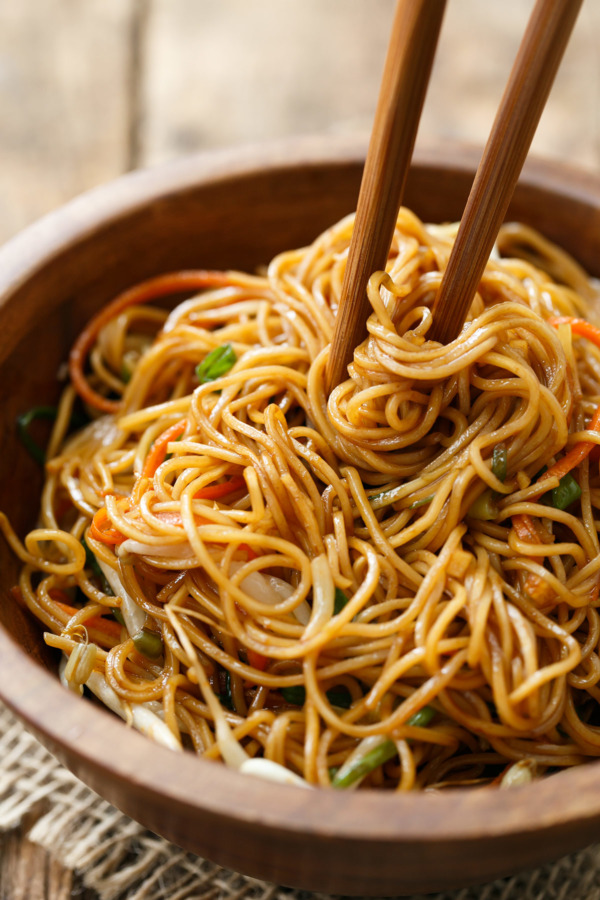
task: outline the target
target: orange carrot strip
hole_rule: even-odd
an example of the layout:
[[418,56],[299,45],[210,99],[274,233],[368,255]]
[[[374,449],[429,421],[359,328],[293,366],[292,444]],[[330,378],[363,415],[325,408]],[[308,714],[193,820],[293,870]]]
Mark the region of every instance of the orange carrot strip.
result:
[[[559,460],[540,476],[537,482],[542,482],[547,479],[554,476],[560,479],[583,461],[597,445],[590,441],[582,440],[576,444]],[[548,320],[550,324],[557,327],[562,324],[568,324],[574,334],[588,339],[600,348],[600,329],[585,320],[566,316],[553,317]],[[595,412],[588,426],[588,430],[600,433],[600,406]],[[538,499],[541,494],[532,499]]]
[[256,553],[248,544],[244,543],[239,545],[239,549],[246,552],[248,560],[251,561],[258,558],[260,554]]
[[112,413],[118,412],[121,405],[120,401],[108,399],[92,389],[86,379],[83,371],[88,354],[102,328],[125,309],[133,305],[174,293],[192,291],[204,288],[221,287],[232,283],[226,272],[198,270],[171,273],[147,280],[121,293],[90,320],[78,337],[69,355],[69,369],[71,380],[77,392],[86,403],[105,412]]
[[152,478],[158,468],[166,458],[168,444],[178,438],[185,430],[187,423],[187,419],[183,419],[167,429],[155,439],[146,458],[141,477],[144,478]]
[[554,599],[556,595],[552,586],[546,582],[543,578],[536,574],[531,572],[527,574],[523,588],[524,592],[536,605],[539,609],[543,607]]
[[512,516],[512,524],[518,536],[521,541],[534,544],[542,541],[533,519],[528,513],[517,514]]
[[51,588],[48,592],[49,595],[55,602],[65,604],[70,606],[70,597],[63,590],[56,588]]
[[[537,484],[551,477],[556,476],[559,480],[586,459],[591,452],[597,445],[590,441],[582,440],[576,444],[559,460],[547,469],[540,477]],[[596,410],[586,430],[600,433],[600,405]]]
[[245,479],[241,476],[234,476],[226,481],[211,485],[206,486],[202,488],[194,495],[194,499],[218,499],[236,491],[245,485]]
[[93,539],[106,544],[118,544],[123,542],[126,538],[121,532],[112,527],[106,510],[103,506],[95,514],[92,520],[89,530],[89,534]]
[[248,647],[247,652],[248,664],[254,668],[255,668],[263,672],[266,668],[268,663],[268,658],[256,651]]
[[[533,544],[550,542],[540,532],[533,517],[526,513],[512,515],[512,524],[520,540]],[[528,572],[523,588],[526,594],[539,606],[543,605],[551,600],[554,596],[554,590],[538,574]],[[543,557],[532,557],[535,562],[543,564]]]
[[[95,615],[86,620],[84,627],[88,627],[98,631],[113,639],[120,640],[122,627],[118,622],[108,619],[103,616]],[[71,617],[80,611],[79,609],[56,599],[51,595],[55,592],[52,589],[49,593],[57,606]]]
[[563,316],[553,317],[548,319],[548,323],[556,327],[562,324],[569,324],[573,333],[586,338],[593,342],[600,348],[600,328],[593,325],[586,320],[574,317]]

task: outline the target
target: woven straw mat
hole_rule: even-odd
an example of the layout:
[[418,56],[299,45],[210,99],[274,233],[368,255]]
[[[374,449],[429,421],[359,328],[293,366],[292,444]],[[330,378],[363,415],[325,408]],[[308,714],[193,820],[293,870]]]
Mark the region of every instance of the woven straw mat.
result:
[[[0,704],[0,830],[6,832],[18,826],[25,816],[34,822],[27,838],[47,849],[65,866],[77,873],[86,887],[95,890],[102,900],[271,900],[330,900],[323,895],[293,890],[241,876],[179,849],[135,823],[99,797],[57,762],[52,755]],[[600,900],[600,848],[599,844],[540,869],[482,886],[428,896],[432,900]]]

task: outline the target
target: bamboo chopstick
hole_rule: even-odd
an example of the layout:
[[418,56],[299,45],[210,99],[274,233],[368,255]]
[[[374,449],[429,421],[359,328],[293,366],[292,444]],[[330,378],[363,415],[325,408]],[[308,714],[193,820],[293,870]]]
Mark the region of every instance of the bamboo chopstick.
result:
[[433,325],[427,337],[446,344],[457,337],[463,325],[505,215],[520,173],[581,5],[583,0],[537,0],[514,64],[470,193],[451,255],[433,306]]
[[336,320],[327,371],[327,378],[330,390],[342,381],[355,348],[366,335],[366,322],[370,309],[366,293],[367,282],[372,273],[385,267],[403,192],[432,65],[446,0],[399,0],[396,9],[358,201],[356,217]]

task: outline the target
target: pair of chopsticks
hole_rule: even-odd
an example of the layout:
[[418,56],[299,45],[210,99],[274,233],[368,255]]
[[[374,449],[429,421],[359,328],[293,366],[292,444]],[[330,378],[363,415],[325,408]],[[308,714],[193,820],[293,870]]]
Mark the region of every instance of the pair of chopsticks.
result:
[[[371,273],[385,268],[408,171],[445,7],[445,0],[398,0],[362,182],[327,371],[330,390],[344,379],[355,348],[366,337],[366,321],[370,311],[366,288]],[[446,270],[432,308],[433,322],[428,338],[447,344],[459,334],[493,247],[583,0],[537,0],[519,49],[487,143],[466,206]]]

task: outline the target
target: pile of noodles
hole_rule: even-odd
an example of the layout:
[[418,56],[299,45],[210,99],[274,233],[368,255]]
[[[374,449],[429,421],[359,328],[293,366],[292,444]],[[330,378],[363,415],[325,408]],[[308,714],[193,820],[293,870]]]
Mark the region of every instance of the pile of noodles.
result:
[[[21,544],[3,516],[2,529],[24,564],[16,592],[47,629],[47,643],[64,651],[63,681],[74,690],[88,689],[134,726],[174,749],[187,748],[245,771],[321,786],[409,789],[496,782],[516,760],[541,774],[600,755],[599,554],[599,475],[600,332],[589,325],[597,289],[575,263],[538,235],[518,225],[504,228],[460,336],[445,347],[428,339],[432,303],[454,239],[454,227],[426,226],[404,208],[399,217],[387,268],[370,279],[368,337],[357,349],[346,381],[327,395],[325,372],[352,226],[351,216],[325,232],[308,248],[279,254],[263,274],[190,272],[159,278],[128,291],[94,319],[76,343],[47,458],[39,524]],[[563,508],[552,501],[562,482],[561,459],[576,492]],[[84,406],[93,419],[84,429],[68,433],[73,405]],[[151,300],[187,297],[169,312]]]

